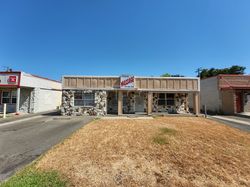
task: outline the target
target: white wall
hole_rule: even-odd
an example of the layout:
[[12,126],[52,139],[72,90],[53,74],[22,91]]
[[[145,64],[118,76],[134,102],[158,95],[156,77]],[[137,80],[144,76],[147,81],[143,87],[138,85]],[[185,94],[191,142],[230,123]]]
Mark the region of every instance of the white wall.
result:
[[41,88],[52,89],[62,89],[62,84],[59,82],[54,81],[42,78],[37,77],[30,74],[29,74],[22,72],[21,75],[21,79],[20,86],[23,87]]
[[221,104],[220,93],[218,87],[218,78],[216,77],[210,77],[212,78],[208,78],[201,80],[201,110],[205,104],[207,106],[207,110],[215,112],[219,112],[221,108]]
[[33,113],[47,111],[57,109],[59,106],[60,108],[61,102],[62,92],[57,90],[50,90],[39,88],[41,89],[36,89],[35,92],[34,109]]
[[22,72],[21,75],[21,80],[20,84],[21,88],[34,88],[31,93],[30,96],[30,112],[33,113],[42,112],[56,109],[61,105],[62,95],[62,84],[59,82],[54,81],[34,76],[34,75],[29,74]]

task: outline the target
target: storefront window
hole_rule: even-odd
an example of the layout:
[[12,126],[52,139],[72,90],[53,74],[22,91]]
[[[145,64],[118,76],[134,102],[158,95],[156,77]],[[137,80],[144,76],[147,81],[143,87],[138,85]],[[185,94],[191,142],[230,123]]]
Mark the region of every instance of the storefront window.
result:
[[16,91],[3,91],[2,94],[2,103],[11,104],[16,104],[16,94],[17,96]]
[[94,106],[94,94],[92,93],[85,93],[84,95],[83,93],[84,106]]
[[173,94],[167,94],[166,97],[167,95],[166,99],[167,97],[167,105],[172,106],[176,105],[175,104],[175,95]]
[[10,92],[8,91],[3,91],[2,94],[2,103],[4,103],[9,104],[10,102]]
[[167,105],[166,104],[166,94],[165,93],[161,93],[159,94],[158,105],[163,106]]
[[82,100],[83,98],[82,92],[80,91],[76,91],[74,95],[75,100]]
[[16,91],[12,91],[11,94],[11,100],[12,104],[16,104],[16,98],[17,92]]
[[161,94],[159,94],[158,105],[161,106],[173,106],[175,105],[175,101],[174,94],[159,93]]
[[77,106],[94,106],[94,93],[84,93],[81,91],[76,91],[74,95],[74,105]]

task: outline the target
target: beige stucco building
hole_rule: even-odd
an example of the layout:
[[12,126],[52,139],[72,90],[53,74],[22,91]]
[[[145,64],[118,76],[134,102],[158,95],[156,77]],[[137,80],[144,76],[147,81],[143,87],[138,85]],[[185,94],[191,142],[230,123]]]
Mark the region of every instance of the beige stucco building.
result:
[[216,113],[229,114],[234,114],[244,112],[250,112],[250,75],[220,75],[212,77],[201,80],[201,107],[204,108],[206,104],[208,112]]
[[[149,115],[153,113],[188,113],[192,112],[198,115],[200,108],[199,110],[200,102],[199,104],[200,83],[199,78],[177,77],[140,77],[126,75],[122,76],[62,76],[63,90],[62,115],[81,115],[85,114],[94,115],[116,114],[120,115],[125,114],[147,114]],[[193,108],[190,110],[188,96],[192,97],[193,105],[192,103]]]

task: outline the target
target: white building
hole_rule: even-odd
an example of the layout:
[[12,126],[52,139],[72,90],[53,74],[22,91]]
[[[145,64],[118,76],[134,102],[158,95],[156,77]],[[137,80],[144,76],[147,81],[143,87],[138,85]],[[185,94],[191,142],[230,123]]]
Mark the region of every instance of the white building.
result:
[[56,81],[34,75],[21,72],[0,72],[0,112],[4,111],[3,110],[3,104],[6,103],[7,105],[7,113],[34,113],[47,111],[57,109],[61,105],[62,89],[61,82]]

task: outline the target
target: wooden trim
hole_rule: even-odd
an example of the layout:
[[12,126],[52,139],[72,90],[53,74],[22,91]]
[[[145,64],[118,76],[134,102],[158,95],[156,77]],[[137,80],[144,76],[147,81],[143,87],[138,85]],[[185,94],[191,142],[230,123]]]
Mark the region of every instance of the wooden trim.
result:
[[118,93],[118,115],[122,115],[123,113],[123,93],[124,92],[120,91]]
[[152,92],[148,92],[148,97],[147,101],[148,99],[147,108],[147,114],[150,115],[152,114],[152,110],[153,100],[153,93]]
[[[68,86],[63,80],[64,86],[63,84],[63,89],[80,89],[101,90],[131,90],[152,91],[177,91],[175,92],[183,91],[190,92],[195,91],[199,91],[200,88],[199,83],[199,79],[192,79],[194,80],[182,78],[180,79],[168,79],[146,78],[137,78],[135,81],[135,88],[131,89],[121,89],[118,84],[119,78],[110,78],[104,77],[106,78],[92,77],[83,77],[80,79],[84,81],[77,81],[77,85],[75,85],[70,81]],[[74,80],[80,77],[72,77],[70,78],[65,78],[64,80],[69,79],[67,80]],[[104,85],[100,85],[98,82],[100,80],[104,81]],[[83,85],[78,83],[83,82]],[[89,82],[90,80],[90,84],[88,84]],[[88,80],[88,82],[85,81]],[[96,84],[97,81],[97,85]]]
[[194,93],[193,96],[193,106],[194,112],[193,110],[194,114],[199,115],[200,111],[200,104],[199,97],[199,93]]

